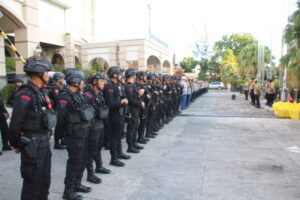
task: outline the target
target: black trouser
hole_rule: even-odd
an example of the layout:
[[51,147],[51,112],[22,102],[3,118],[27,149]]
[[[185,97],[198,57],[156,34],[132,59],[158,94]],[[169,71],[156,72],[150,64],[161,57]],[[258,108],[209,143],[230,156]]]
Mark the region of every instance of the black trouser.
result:
[[98,148],[96,156],[96,158],[94,159],[96,163],[96,168],[98,168],[102,167],[103,161],[102,163],[102,158],[101,151],[103,146],[104,140],[104,128],[101,128],[100,131],[100,135],[98,144]]
[[154,127],[155,123],[155,110],[150,108],[148,113],[146,127],[146,135],[152,134],[153,132]]
[[110,149],[111,159],[113,160],[117,160],[120,153],[121,153],[122,149],[120,149],[121,147],[121,140],[124,124],[124,116],[123,116],[118,113],[112,113],[110,116]]
[[133,148],[137,141],[137,133],[139,124],[139,120],[138,116],[134,116],[135,115],[131,116],[131,117],[128,122],[127,130],[126,139],[128,146],[129,150],[131,148]]
[[255,99],[254,90],[251,89],[250,94],[251,101],[252,105],[255,105]]
[[54,139],[55,145],[58,145],[62,139],[62,134],[63,136],[62,131],[63,131],[61,127],[57,126],[56,125],[54,132]]
[[21,200],[48,200],[49,190],[51,182],[51,158],[52,154],[50,149],[49,138],[48,136],[43,136],[43,139],[40,140],[37,149],[37,154],[36,158],[31,158],[26,154],[24,150],[21,150],[21,175],[23,179],[23,185],[22,189]]
[[93,126],[91,127],[88,135],[88,150],[87,165],[87,169],[88,175],[89,175],[94,173],[93,162],[94,160],[96,163],[96,167],[101,167],[102,165],[101,149],[103,144],[104,134],[104,129],[98,126],[99,127],[95,126],[91,125]]
[[2,140],[3,148],[7,148],[9,146],[8,143],[8,135],[7,137],[8,125],[5,117],[1,112],[0,117],[0,127]]
[[259,94],[255,94],[255,106],[259,108],[260,106],[260,95]]
[[248,90],[244,90],[245,98],[245,100],[248,100]]
[[104,138],[103,145],[107,148],[109,148],[110,144],[110,134],[111,136],[110,131],[111,131],[110,127],[110,123],[108,119],[104,120]]
[[172,106],[173,114],[176,114],[177,112],[178,103],[177,98],[178,100],[177,96],[175,96],[173,97],[174,101]]
[[138,129],[138,139],[143,139],[145,136],[145,132],[146,128],[147,120],[146,116],[142,115],[140,117],[140,121]]
[[65,139],[66,144],[68,153],[68,158],[66,168],[65,186],[73,188],[78,182],[78,185],[81,181],[85,167],[86,167],[87,157],[87,152],[88,136],[89,126],[86,125],[84,126],[72,131],[72,135],[67,135]]

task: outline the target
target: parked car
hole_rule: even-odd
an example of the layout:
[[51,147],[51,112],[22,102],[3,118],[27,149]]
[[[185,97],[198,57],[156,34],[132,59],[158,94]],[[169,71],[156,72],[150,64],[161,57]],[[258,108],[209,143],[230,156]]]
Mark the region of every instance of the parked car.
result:
[[225,86],[223,82],[211,82],[209,85],[209,89],[217,89],[222,90],[220,89],[225,89]]

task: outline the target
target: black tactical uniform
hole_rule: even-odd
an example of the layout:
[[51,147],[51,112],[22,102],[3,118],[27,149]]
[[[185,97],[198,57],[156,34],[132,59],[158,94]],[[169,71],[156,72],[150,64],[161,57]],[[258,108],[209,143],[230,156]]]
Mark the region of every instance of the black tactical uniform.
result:
[[[7,106],[12,107],[13,105],[13,101],[15,96],[18,91],[19,87],[16,86],[15,88],[11,89],[8,94],[7,105]],[[20,77],[15,77],[14,83],[16,84],[14,85],[17,85],[17,83],[23,84],[24,83],[22,78]]]
[[150,97],[147,87],[147,85],[143,82],[146,81],[146,73],[142,71],[141,71],[137,73],[137,79],[141,81],[143,83],[138,83],[137,86],[138,90],[140,90],[144,89],[144,94],[141,98],[145,103],[145,107],[141,109],[139,115],[140,121],[138,129],[138,138],[137,142],[142,144],[146,144],[149,140],[150,139],[145,138],[145,134],[147,119],[148,108]]
[[[65,75],[63,73],[59,72],[58,72],[53,75],[54,84],[50,86],[50,89],[49,96],[52,101],[54,105],[54,109],[56,110],[58,97],[59,93],[61,92],[63,88],[55,83],[58,79],[64,79]],[[59,149],[57,150],[65,149],[65,147],[63,144],[63,130],[58,126],[56,126],[54,132],[54,140],[55,146],[54,144],[54,149]]]
[[155,94],[155,91],[157,91],[153,83],[153,80],[154,76],[152,73],[148,73],[147,76],[147,80],[150,82],[147,84],[148,90],[149,94],[150,92],[151,97],[149,102],[147,106],[148,108],[147,118],[146,131],[146,137],[149,138],[155,138],[154,131],[155,120],[156,106],[157,94]]
[[[129,108],[130,117],[128,120],[127,132],[126,137],[128,148],[127,152],[132,153],[138,153],[139,149],[143,149],[143,147],[138,145],[137,144],[137,137],[139,122],[139,112],[141,108],[142,110],[142,102],[140,98],[139,99],[138,90],[136,84],[132,82],[128,82],[125,86],[125,92],[129,102],[128,106]],[[125,73],[125,75],[126,79],[127,79],[136,75],[136,73],[134,69],[127,69]]]
[[0,126],[2,141],[2,149],[3,151],[7,151],[11,149],[10,148],[8,144],[8,139],[7,134],[8,128],[7,119],[9,115],[5,107],[3,99],[2,94],[0,94]]
[[[110,109],[109,114],[109,118],[108,122],[110,123],[110,149],[111,159],[110,164],[116,166],[122,167],[126,165],[118,159],[130,159],[130,157],[122,153],[122,150],[121,141],[124,122],[124,107],[121,103],[121,98],[120,94],[119,85],[115,83],[111,82],[108,82],[104,90],[104,95],[108,105]],[[121,71],[120,67],[119,67],[113,66],[115,67],[111,67],[108,71],[108,76],[112,79],[114,74],[118,74],[117,75],[121,73]]]
[[[87,173],[88,171],[87,181],[94,183],[100,183],[101,179],[96,176],[95,177],[93,163],[95,160],[96,166],[96,173],[102,173],[107,174],[111,171],[102,166],[102,162],[101,151],[103,145],[104,137],[104,125],[103,120],[107,119],[108,115],[109,109],[104,98],[103,93],[100,89],[97,93],[93,88],[94,81],[96,81],[100,79],[105,80],[105,76],[99,73],[95,73],[97,74],[92,75],[90,82],[91,82],[91,86],[86,88],[84,94],[90,105],[94,107],[95,111],[95,117],[91,124],[91,126],[88,137],[88,150]],[[96,82],[96,87],[98,83]]]
[[76,192],[82,192],[86,193],[91,191],[91,188],[85,186],[81,184],[83,173],[86,166],[87,156],[87,146],[88,142],[87,138],[90,127],[90,122],[94,117],[94,110],[86,101],[84,97],[79,91],[79,84],[84,78],[83,72],[76,70],[72,70],[66,73],[66,81],[69,86],[77,87],[77,92],[72,91],[68,88],[63,92],[61,92],[58,98],[58,104],[57,108],[58,114],[58,126],[63,127],[65,135],[64,136],[67,148],[68,154],[67,166],[66,167],[65,188],[63,198],[69,200],[77,200],[82,199],[82,196],[75,193]]
[[[34,83],[30,82],[29,83],[21,87],[15,97],[13,108],[12,116],[9,128],[9,136],[10,144],[15,148],[21,150],[21,173],[23,180],[23,185],[21,197],[22,200],[47,200],[48,198],[51,175],[50,177],[51,165],[51,152],[49,144],[49,130],[54,127],[56,123],[56,113],[52,110],[52,106],[49,98],[45,94],[42,88],[38,88]],[[36,57],[31,57],[26,60],[24,70],[30,77],[33,74],[40,76],[40,78],[44,83],[46,82],[43,77],[44,72],[52,70],[52,66],[50,62],[44,58]]]

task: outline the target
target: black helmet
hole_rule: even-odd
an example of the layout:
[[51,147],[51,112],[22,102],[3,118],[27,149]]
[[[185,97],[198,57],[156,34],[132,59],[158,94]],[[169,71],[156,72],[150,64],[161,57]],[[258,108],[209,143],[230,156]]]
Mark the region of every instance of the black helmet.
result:
[[136,74],[136,75],[138,79],[142,79],[142,77],[146,76],[146,73],[143,71],[138,71]]
[[52,65],[47,59],[42,57],[33,56],[28,58],[27,58],[23,69],[25,73],[42,73],[46,71],[51,71],[52,69]]
[[125,72],[125,77],[126,79],[132,76],[136,76],[136,72],[135,69],[129,68],[131,69],[127,69]]
[[90,81],[93,82],[93,80],[98,79],[106,80],[106,77],[104,73],[100,73],[98,72],[94,74],[90,77]]
[[14,83],[21,82],[19,83],[24,83],[24,81],[21,77],[17,76],[16,76],[14,80]]
[[61,72],[56,72],[53,76],[53,80],[55,81],[59,79],[64,79],[65,75]]
[[154,74],[151,72],[146,72],[147,78],[149,80],[151,80],[153,78]]
[[114,74],[118,74],[122,73],[122,71],[120,67],[118,66],[113,66],[109,68],[107,72],[108,77],[111,78],[112,78],[113,73]]
[[65,79],[67,83],[67,84],[72,83],[78,83],[82,80],[84,80],[84,73],[82,71],[75,69],[71,70],[69,70],[66,74]]

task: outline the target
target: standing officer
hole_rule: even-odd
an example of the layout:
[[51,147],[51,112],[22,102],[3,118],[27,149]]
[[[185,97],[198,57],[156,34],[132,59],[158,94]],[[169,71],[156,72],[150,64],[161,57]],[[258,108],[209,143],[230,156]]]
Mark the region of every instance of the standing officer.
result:
[[150,94],[151,98],[149,103],[148,106],[148,111],[146,129],[146,137],[149,138],[153,138],[157,137],[154,135],[154,129],[156,118],[155,120],[156,112],[157,101],[159,93],[156,87],[155,82],[155,74],[154,74],[150,72],[147,74],[148,86],[148,90]]
[[121,99],[119,85],[122,79],[118,78],[121,73],[121,68],[117,66],[112,66],[114,67],[110,67],[107,74],[112,82],[107,83],[106,88],[105,86],[104,92],[105,98],[110,109],[109,115],[110,131],[111,135],[110,136],[110,149],[111,159],[110,164],[115,166],[122,167],[126,165],[118,159],[130,159],[130,156],[126,155],[122,153],[121,139],[122,135],[124,120],[124,108],[128,103],[128,99],[126,98]]
[[257,80],[255,78],[254,85],[254,92],[255,102],[255,106],[256,108],[260,108],[260,88]]
[[142,144],[146,144],[149,140],[150,139],[145,138],[145,134],[147,119],[148,108],[150,99],[150,96],[147,87],[146,83],[147,79],[146,73],[142,71],[139,71],[137,74],[137,85],[139,92],[139,94],[144,102],[145,102],[145,106],[144,108],[140,110],[139,117],[140,115],[140,121],[138,129],[138,138],[137,142]]
[[251,104],[254,105],[255,105],[255,100],[254,87],[255,83],[254,78],[251,78],[251,81],[249,85],[249,91],[251,100]]
[[4,102],[2,95],[1,93],[0,96],[0,126],[2,141],[3,146],[2,147],[2,151],[7,151],[11,150],[8,144],[8,139],[7,134],[8,128],[7,119],[9,118],[9,114],[5,107]]
[[21,173],[23,180],[23,185],[21,197],[22,200],[48,200],[49,189],[51,180],[50,170],[51,172],[51,152],[49,142],[49,132],[56,124],[56,114],[53,110],[49,98],[44,92],[43,87],[49,81],[48,71],[52,71],[52,65],[46,58],[38,57],[31,57],[26,60],[24,67],[25,73],[30,77],[30,81],[19,89],[14,99],[12,116],[9,128],[9,140],[13,150],[17,153],[21,152]]
[[107,169],[102,166],[102,162],[101,151],[104,139],[104,125],[103,120],[108,118],[108,108],[105,100],[103,95],[103,91],[105,84],[105,80],[106,78],[104,74],[97,73],[90,76],[90,87],[87,87],[84,93],[89,103],[94,107],[95,111],[95,118],[91,124],[91,128],[88,137],[88,152],[87,171],[88,175],[86,180],[93,183],[100,183],[101,179],[94,175],[94,171],[93,162],[96,161],[96,172],[105,174],[109,174],[110,170]]
[[[54,86],[53,84],[51,87],[51,89],[49,95],[50,98],[54,104],[54,108],[56,111],[57,104],[57,100],[59,93],[63,90],[64,84],[64,78],[65,76],[62,72],[58,72],[53,75]],[[63,134],[61,128],[60,130],[58,126],[56,126],[54,132],[54,149],[60,150],[65,149],[65,146],[61,143],[63,143]]]
[[64,181],[65,187],[63,195],[63,199],[72,200],[81,200],[82,196],[77,194],[76,192],[81,192],[88,193],[92,189],[81,184],[81,181],[86,164],[87,154],[87,138],[90,127],[90,122],[94,117],[94,109],[88,104],[86,102],[81,92],[84,86],[84,75],[81,71],[73,69],[74,70],[69,70],[66,74],[65,79],[67,83],[67,88],[59,94],[57,107],[58,115],[58,126],[64,130],[64,136],[67,148],[68,153],[68,157],[66,169],[66,176]]
[[125,86],[125,92],[129,102],[129,109],[130,117],[128,122],[126,138],[127,140],[128,148],[127,152],[132,153],[139,153],[139,150],[143,149],[143,147],[137,144],[137,137],[139,122],[139,113],[140,109],[144,109],[145,105],[143,101],[141,99],[138,93],[138,89],[135,83],[136,79],[136,71],[133,69],[127,69],[125,72],[125,77],[127,81],[127,83]]
[[17,76],[16,76],[14,80],[15,88],[11,89],[8,94],[7,105],[7,106],[11,107],[13,106],[13,102],[15,95],[20,87],[21,87],[24,82],[22,78]]

